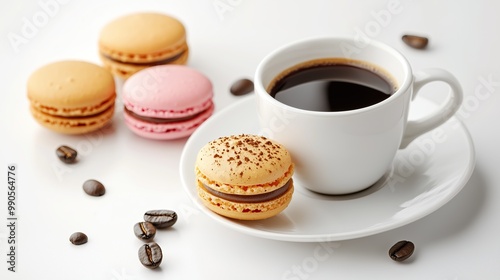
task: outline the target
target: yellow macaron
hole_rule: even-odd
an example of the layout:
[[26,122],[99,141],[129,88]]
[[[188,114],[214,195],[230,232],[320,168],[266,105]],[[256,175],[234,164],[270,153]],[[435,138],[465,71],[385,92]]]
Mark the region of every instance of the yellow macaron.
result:
[[100,57],[105,67],[118,77],[127,78],[133,74],[147,67],[168,64],[186,64],[189,51],[186,39],[186,33],[184,25],[178,20],[168,15],[157,13],[135,13],[120,17],[107,24],[101,31],[99,38],[99,47]]
[[269,218],[283,211],[290,203],[294,189],[292,178],[294,167],[290,154],[282,145],[262,136],[242,134],[221,137],[210,142],[200,149],[196,160],[195,167],[197,190],[199,196],[205,206],[217,214],[231,218],[243,220],[256,220]]
[[60,61],[43,66],[32,73],[27,82],[27,94],[30,101],[30,109],[35,120],[43,126],[57,132],[68,134],[80,134],[90,132],[103,127],[110,121],[114,112],[115,94],[115,82],[110,72],[99,66],[85,61]]

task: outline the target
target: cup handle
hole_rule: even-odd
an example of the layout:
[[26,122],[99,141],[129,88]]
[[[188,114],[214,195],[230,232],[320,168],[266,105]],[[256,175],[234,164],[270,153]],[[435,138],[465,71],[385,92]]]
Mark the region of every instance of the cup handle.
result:
[[441,69],[431,68],[414,73],[414,83],[412,101],[414,99],[422,87],[430,82],[441,81],[449,85],[450,89],[446,101],[436,111],[429,115],[416,120],[408,121],[400,147],[400,149],[406,148],[410,142],[411,142],[419,136],[437,127],[447,121],[451,117],[452,117],[459,108],[463,100],[463,92],[459,82],[452,74],[445,70]]

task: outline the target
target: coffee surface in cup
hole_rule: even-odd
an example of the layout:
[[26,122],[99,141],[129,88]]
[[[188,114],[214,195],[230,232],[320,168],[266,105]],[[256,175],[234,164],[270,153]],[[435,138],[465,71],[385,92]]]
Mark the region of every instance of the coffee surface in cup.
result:
[[396,86],[389,74],[377,66],[360,61],[340,58],[332,58],[305,62],[288,69],[276,77],[267,89],[270,95],[284,104],[301,109],[315,111],[344,111],[358,109],[373,105],[386,99],[395,92]]

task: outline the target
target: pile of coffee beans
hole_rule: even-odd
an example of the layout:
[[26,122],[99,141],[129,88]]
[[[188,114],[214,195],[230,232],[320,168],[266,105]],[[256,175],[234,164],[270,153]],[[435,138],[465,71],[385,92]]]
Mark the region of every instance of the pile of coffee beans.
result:
[[165,229],[173,226],[177,220],[177,215],[175,211],[169,210],[149,210],[143,216],[144,220],[135,224],[133,228],[134,233],[137,238],[148,243],[141,246],[138,251],[139,260],[146,268],[154,269],[160,266],[163,256],[161,248],[156,242],[151,242],[154,238],[158,229]]
[[[161,209],[163,210],[150,210],[144,213],[144,221],[139,222],[134,225],[133,230],[136,237],[146,243],[141,246],[138,251],[139,260],[145,267],[153,269],[159,267],[162,261],[163,257],[162,249],[156,242],[152,242],[156,235],[157,229],[165,229],[173,226],[177,221],[177,215],[175,211]],[[69,164],[76,163],[77,151],[69,146],[63,145],[56,148],[56,156],[63,162]],[[90,179],[83,183],[83,189],[85,193],[91,196],[101,196],[105,194],[106,189],[102,183],[94,179]],[[87,243],[88,239],[87,235],[81,232],[75,232],[69,237],[70,242],[75,245],[79,245]],[[248,84],[243,83],[236,89],[239,95],[243,91],[249,91]],[[250,89],[253,90],[253,82]]]

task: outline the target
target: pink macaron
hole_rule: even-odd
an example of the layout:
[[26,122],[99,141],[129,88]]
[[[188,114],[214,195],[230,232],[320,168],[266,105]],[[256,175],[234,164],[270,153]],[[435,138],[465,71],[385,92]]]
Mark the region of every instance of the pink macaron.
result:
[[147,68],[136,73],[127,79],[123,87],[122,97],[124,104],[124,117],[126,125],[136,134],[145,138],[165,140],[186,137],[192,134],[197,127],[210,117],[214,110],[212,83],[205,75],[187,66],[179,65],[161,65]]

